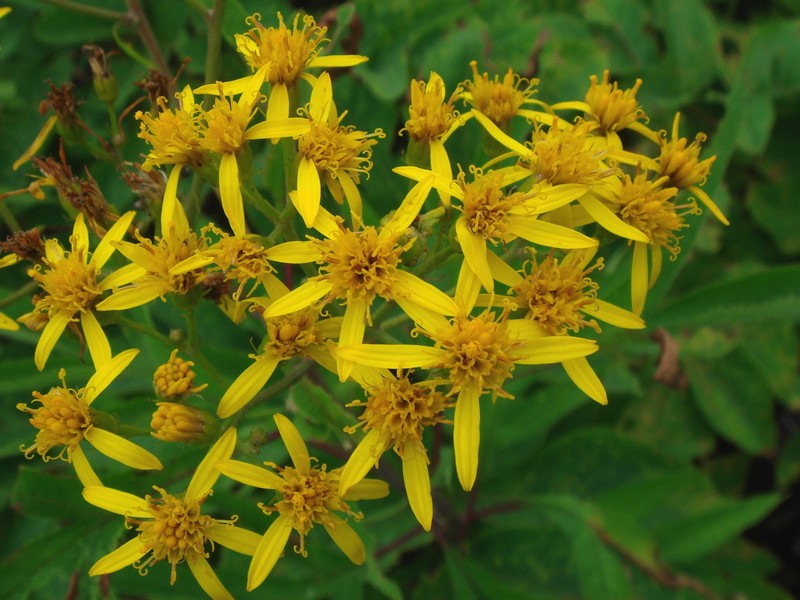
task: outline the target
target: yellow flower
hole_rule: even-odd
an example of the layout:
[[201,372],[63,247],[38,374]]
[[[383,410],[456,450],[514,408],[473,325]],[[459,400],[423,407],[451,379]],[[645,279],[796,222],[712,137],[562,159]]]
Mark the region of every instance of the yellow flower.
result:
[[570,203],[574,198],[575,190],[569,187],[562,188],[561,194],[556,188],[550,188],[545,191],[515,192],[503,192],[507,179],[502,171],[489,171],[485,173],[476,167],[470,167],[473,181],[467,181],[463,170],[455,180],[446,180],[429,171],[413,167],[400,167],[393,170],[397,173],[419,181],[430,177],[435,187],[460,201],[461,206],[457,207],[462,213],[455,225],[457,240],[463,252],[465,261],[487,291],[493,292],[494,282],[489,265],[491,251],[487,245],[505,244],[519,237],[531,242],[558,248],[589,248],[597,245],[598,241],[571,229],[539,219],[538,215],[562,204]]
[[155,497],[148,494],[143,498],[118,490],[97,485],[85,487],[83,494],[86,501],[107,511],[124,516],[126,529],[136,528],[137,536],[97,561],[88,572],[91,577],[115,572],[132,564],[145,576],[149,567],[163,560],[169,561],[171,569],[170,585],[176,581],[176,566],[185,561],[201,588],[212,598],[221,600],[233,598],[217,577],[207,559],[209,542],[213,552],[215,543],[245,555],[252,555],[259,541],[259,536],[255,533],[233,525],[238,518],[219,520],[202,513],[202,504],[212,492],[212,488],[220,475],[215,466],[218,461],[230,458],[236,446],[236,432],[232,427],[214,444],[198,467],[183,495],[172,495],[162,488],[153,485],[160,497]]
[[372,147],[377,143],[374,138],[386,137],[380,128],[371,134],[356,130],[354,126],[342,126],[341,122],[345,115],[338,115],[333,99],[330,76],[325,71],[315,83],[309,104],[305,110],[309,125],[309,131],[301,135],[298,140],[299,165],[297,178],[298,182],[297,194],[290,196],[307,227],[312,227],[320,205],[322,181],[340,205],[346,197],[354,223],[361,223],[362,201],[357,187],[361,174],[368,175],[371,166]]
[[[219,192],[223,210],[235,235],[240,237],[245,234],[244,210],[237,157],[245,147],[246,142],[257,139],[271,139],[297,136],[309,129],[306,119],[294,118],[272,119],[249,126],[250,121],[256,113],[256,106],[262,97],[259,90],[266,74],[266,67],[262,67],[249,81],[238,100],[220,93],[213,106],[207,110],[200,110],[198,117],[201,148],[220,155],[219,174]],[[223,84],[217,83],[221,91]]]
[[539,102],[531,98],[535,92],[535,86],[539,83],[537,79],[527,79],[515,74],[510,67],[501,80],[497,74],[492,81],[487,73],[479,74],[477,68],[477,60],[469,62],[473,73],[473,79],[464,81],[461,86],[466,90],[462,94],[462,98],[470,105],[483,114],[502,129],[506,129],[509,122],[515,115],[525,115],[527,111],[521,107],[527,104]]
[[42,331],[35,352],[35,362],[38,369],[43,369],[54,346],[66,327],[79,320],[96,369],[111,359],[111,349],[107,338],[93,312],[98,301],[104,292],[119,284],[128,282],[134,274],[128,269],[121,269],[98,282],[99,272],[114,252],[114,244],[124,236],[135,215],[133,210],[124,215],[111,227],[93,252],[89,252],[89,236],[82,212],[76,217],[70,242],[70,251],[64,250],[56,240],[47,240],[42,265],[37,265],[28,271],[28,275],[39,283],[44,294],[36,300],[34,312],[21,318],[27,320],[40,313],[47,314],[47,323]]
[[[106,429],[105,424],[110,422],[111,416],[96,412],[91,406],[97,398],[130,363],[140,351],[133,349],[122,352],[99,367],[83,388],[67,388],[64,369],[60,371],[61,386],[52,388],[46,393],[33,392],[33,402],[39,403],[41,407],[33,408],[24,403],[19,403],[16,408],[31,415],[30,423],[39,430],[33,445],[21,448],[27,459],[32,458],[34,452],[39,454],[45,462],[56,458],[73,464],[83,485],[101,485],[80,446],[84,439],[102,453],[115,460],[136,469],[161,469],[162,465],[154,455],[130,441]],[[58,449],[55,455],[51,454],[52,449]]]
[[383,498],[388,494],[388,484],[378,480],[362,480],[343,495],[339,495],[339,480],[341,469],[327,470],[326,465],[312,467],[312,459],[298,429],[285,417],[277,413],[274,417],[281,437],[292,460],[293,466],[281,467],[273,463],[264,463],[278,473],[240,461],[224,460],[217,463],[217,468],[225,475],[239,482],[262,489],[276,491],[277,497],[273,504],[258,503],[259,508],[267,515],[277,512],[279,516],[274,520],[261,539],[254,553],[247,576],[247,590],[252,591],[265,580],[281,555],[292,531],[297,531],[300,536],[300,545],[295,547],[296,552],[306,557],[305,539],[315,524],[321,524],[336,544],[353,563],[362,564],[367,556],[364,544],[352,527],[336,513],[340,513],[359,521],[363,515],[351,511],[348,501]]
[[689,144],[687,138],[679,138],[679,129],[680,113],[676,113],[674,121],[670,140],[659,138],[661,149],[658,161],[658,177],[665,176],[669,178],[669,185],[682,189],[686,189],[697,197],[712,213],[722,224],[729,225],[729,221],[713,201],[700,186],[704,183],[717,156],[701,160],[699,158],[702,143],[707,139],[704,133],[698,133],[694,140]]
[[3,313],[0,313],[0,329],[9,330],[19,330],[19,324]]
[[[327,346],[327,339],[338,337],[342,326],[342,318],[319,319],[318,311],[298,306],[296,311],[276,317],[266,317],[267,337],[259,353],[249,355],[255,362],[244,370],[226,391],[221,399],[217,409],[217,415],[222,418],[227,418],[240,410],[266,385],[280,362],[287,361],[296,356],[311,358],[327,368],[335,370],[335,362]],[[270,287],[270,295],[276,300],[288,294],[289,290],[275,278]],[[251,299],[261,313],[264,306],[269,307],[270,303],[255,299]]]
[[156,394],[160,397],[166,399],[178,398],[204,390],[209,384],[203,384],[199,386],[194,385],[196,374],[192,369],[194,362],[184,360],[177,356],[178,350],[177,348],[172,351],[168,361],[157,368],[154,374],[153,381]]
[[[434,173],[446,179],[452,179],[452,168],[444,144],[451,134],[464,123],[454,105],[455,101],[461,94],[460,87],[445,101],[445,83],[438,74],[432,71],[427,83],[420,80],[412,80],[410,86],[411,103],[409,107],[409,117],[400,133],[407,131],[411,139],[408,150],[407,160],[412,166],[423,167],[429,166]],[[440,191],[439,195],[444,205],[449,205],[449,196]]]
[[207,411],[188,405],[171,402],[158,402],[156,411],[152,416],[150,426],[152,436],[160,440],[167,442],[200,443],[206,444],[218,438],[220,433],[219,422]]
[[462,267],[457,288],[457,301],[464,311],[449,321],[442,316],[429,313],[420,331],[435,343],[435,347],[407,344],[384,344],[339,345],[338,352],[340,357],[365,366],[394,369],[425,368],[444,369],[452,388],[450,394],[458,394],[454,422],[454,441],[457,473],[463,488],[468,491],[472,488],[477,474],[480,427],[479,398],[486,392],[491,392],[493,401],[497,396],[510,397],[502,388],[517,364],[551,364],[586,356],[598,350],[593,340],[562,336],[543,336],[541,330],[527,319],[509,319],[506,312],[499,316],[488,310],[474,317],[468,315],[477,297],[477,289],[468,281],[475,276]]
[[[283,243],[269,250],[269,258],[278,262],[301,263],[316,261],[320,266],[318,275],[275,301],[266,308],[264,317],[275,317],[310,306],[321,299],[325,303],[337,298],[347,304],[339,340],[340,345],[358,344],[362,341],[366,324],[370,322],[370,308],[376,296],[395,301],[413,320],[419,311],[450,315],[457,311],[457,307],[451,298],[430,284],[398,267],[403,253],[413,242],[401,247],[397,242],[418,213],[430,190],[430,181],[426,180],[414,186],[390,220],[379,228],[368,226],[358,230],[347,229],[322,208],[315,225],[327,239]],[[339,377],[343,381],[348,378],[354,366],[351,362],[337,359]]]
[[[299,14],[295,14],[292,29],[287,28],[283,20],[282,14],[277,12],[279,26],[266,28],[261,23],[261,17],[257,12],[245,21],[254,26],[245,35],[235,34],[237,49],[254,72],[266,68],[266,80],[270,85],[267,113],[268,120],[288,118],[290,109],[290,92],[294,94],[299,79],[314,80],[305,70],[312,68],[335,68],[355,66],[368,60],[366,56],[352,55],[320,55],[321,45],[329,41],[325,36],[327,28],[318,26],[311,15],[302,16],[303,26],[298,30]],[[223,92],[228,95],[241,93],[253,76],[223,83]],[[209,94],[218,93],[214,87],[207,85],[197,89],[197,93]]]
[[155,116],[141,111],[136,111],[135,118],[141,122],[138,137],[148,142],[152,148],[145,158],[142,168],[147,171],[163,164],[200,166],[203,159],[203,151],[201,147],[196,114],[197,110],[191,90],[188,86],[177,96],[180,105],[178,109],[170,109],[166,104],[166,99],[161,97],[157,100],[160,110]]
[[240,237],[230,236],[212,224],[206,227],[221,238],[209,248],[213,261],[208,267],[219,269],[222,273],[225,282],[238,282],[238,288],[230,294],[236,302],[242,301],[242,294],[245,290],[245,286],[252,281],[252,287],[244,296],[250,296],[258,286],[266,287],[276,278],[271,274],[275,271],[267,259],[268,250],[259,240],[258,236],[251,235]]
[[[166,220],[164,213],[168,207],[166,201],[162,207],[162,226],[163,236],[152,241],[135,232],[139,243],[119,242],[115,245],[123,255],[134,263],[130,267],[132,275],[125,281],[112,281],[110,287],[118,288],[110,296],[97,305],[97,311],[124,310],[145,304],[168,293],[185,295],[205,279],[204,267],[213,260],[208,250],[208,239],[191,231],[180,201],[172,203],[172,219]],[[118,287],[127,282],[133,282],[125,287]]]
[[[453,406],[437,391],[435,382],[412,383],[406,374],[400,372],[397,377],[391,376],[382,378],[379,384],[367,387],[368,398],[366,402],[358,401],[351,402],[348,406],[363,406],[364,410],[359,423],[366,435],[356,447],[342,470],[339,485],[339,494],[343,495],[363,478],[378,462],[382,454],[391,448],[401,457],[403,464],[404,485],[412,511],[424,529],[429,532],[431,526],[433,511],[427,453],[422,438],[424,428],[447,422],[443,415],[444,410]],[[357,426],[344,429],[353,434]]]
[[[589,277],[592,271],[603,267],[602,258],[589,268],[595,249],[570,251],[562,260],[557,260],[552,250],[542,261],[537,261],[533,250],[531,261],[524,266],[522,272],[517,272],[498,259],[492,263],[493,274],[497,280],[509,286],[509,294],[512,305],[525,311],[525,316],[542,329],[542,335],[566,335],[570,332],[579,333],[585,326],[600,333],[600,328],[594,318],[619,327],[634,329],[644,328],[645,324],[640,317],[626,310],[597,298],[598,284]],[[570,378],[585,393],[600,404],[607,404],[607,395],[603,385],[584,356],[562,361],[562,365]]]

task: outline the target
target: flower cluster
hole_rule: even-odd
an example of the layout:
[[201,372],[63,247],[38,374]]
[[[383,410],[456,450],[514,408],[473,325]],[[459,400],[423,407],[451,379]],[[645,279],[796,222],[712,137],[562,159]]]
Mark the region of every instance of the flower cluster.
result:
[[[137,180],[160,192],[148,215],[110,210],[77,213],[67,247],[54,238],[20,234],[3,245],[2,267],[29,260],[28,276],[39,286],[32,311],[17,320],[40,335],[33,360],[41,371],[67,331],[87,343],[95,371],[82,388],[69,388],[62,369],[61,385],[18,405],[37,431],[34,444],[21,448],[26,457],[58,458],[73,464],[88,503],[120,515],[134,536],[90,568],[95,576],[133,565],[144,575],[152,564],[167,561],[173,583],[183,562],[212,598],[231,597],[207,560],[218,545],[251,557],[245,583],[249,591],[264,583],[293,535],[295,552],[305,556],[310,532],[319,524],[353,564],[364,563],[368,551],[353,525],[364,517],[353,502],[387,496],[389,485],[367,477],[391,448],[400,458],[408,505],[423,530],[436,528],[431,479],[431,438],[452,440],[458,482],[468,492],[478,480],[482,412],[499,399],[511,398],[508,381],[537,372],[530,366],[559,364],[577,387],[601,405],[610,399],[587,357],[598,351],[604,325],[641,330],[648,291],[659,277],[664,253],[676,257],[687,216],[707,208],[724,224],[725,216],[701,188],[715,158],[699,158],[704,137],[680,138],[678,114],[670,135],[648,128],[648,117],[636,97],[642,81],[625,90],[607,72],[590,77],[584,99],[548,104],[534,97],[540,82],[511,71],[489,75],[470,62],[472,76],[449,93],[438,73],[410,84],[408,119],[398,133],[407,136],[406,163],[380,175],[408,184],[408,193],[392,202],[393,211],[372,223],[362,205],[362,185],[372,173],[372,151],[385,132],[359,130],[336,105],[333,80],[325,69],[356,66],[367,57],[325,54],[327,31],[308,16],[267,28],[258,14],[248,18],[249,30],[236,36],[236,48],[251,71],[240,78],[185,88],[173,98],[158,97],[151,112],[136,111],[140,136],[149,147]],[[281,413],[297,409],[279,402],[280,393],[312,373],[335,390],[361,389],[355,398],[334,391],[328,401],[359,410],[341,436],[341,465],[331,469],[311,454],[296,425]],[[153,373],[154,403],[145,411],[151,429],[138,430],[95,408],[96,398],[129,367],[139,350],[112,351],[118,339],[105,333],[117,324],[170,344]],[[158,449],[174,443],[210,446],[184,490],[172,480],[138,495],[104,486],[83,449],[85,441],[103,454],[134,469],[161,470]],[[198,304],[214,304],[228,317],[231,330],[244,325],[261,334],[238,377],[217,374],[194,315]],[[216,518],[203,506],[222,476],[243,484],[267,520],[251,525],[264,535],[240,527],[236,517]],[[240,423],[272,427],[251,417],[255,406],[269,406],[291,465],[264,460],[236,440]],[[601,250],[627,246],[631,249],[630,300],[623,307],[605,300],[596,275],[607,264]],[[224,222],[213,223],[185,207],[189,192],[180,192],[185,172],[215,188]],[[255,161],[274,146],[283,152],[284,197],[268,199],[254,179]],[[186,317],[187,333],[149,329],[129,312],[168,299]],[[480,164],[455,164],[450,152],[467,127],[480,131],[493,150]],[[216,378],[220,395],[210,396],[205,378]],[[147,449],[127,439],[150,432]],[[512,137],[513,124],[527,127],[524,140]],[[92,252],[88,223],[99,239]],[[0,328],[18,327],[2,315]]]

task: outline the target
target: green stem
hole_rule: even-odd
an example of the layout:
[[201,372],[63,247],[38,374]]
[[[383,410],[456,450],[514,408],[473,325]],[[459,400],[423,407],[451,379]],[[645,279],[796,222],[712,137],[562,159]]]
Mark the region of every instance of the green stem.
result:
[[0,300],[0,308],[7,306],[12,304],[21,298],[28,296],[39,286],[39,283],[35,281],[30,281],[22,287],[9,294],[1,299]]
[[5,202],[0,202],[0,215],[7,226],[12,232],[17,232],[21,230],[21,228],[18,222],[13,214],[6,205]]
[[278,381],[260,392],[241,410],[234,416],[231,425],[235,426],[248,411],[254,407],[275,397],[279,394],[287,390],[304,377],[315,363],[311,360],[307,359],[298,364]]
[[198,335],[197,322],[194,307],[184,308],[184,314],[187,324],[188,347],[184,348],[192,355],[192,357],[220,387],[225,388],[226,384],[224,379],[211,362],[202,351]]
[[159,72],[169,80],[173,79],[169,69],[141,4],[140,0],[127,0],[127,4],[130,12],[133,17],[133,21],[140,39],[145,46],[156,65]]
[[91,16],[113,20],[130,20],[130,16],[128,13],[106,9],[84,4],[70,0],[42,0],[44,3],[63,8]]
[[149,326],[124,316],[118,313],[109,314],[109,322],[114,323],[128,329],[141,333],[158,341],[167,346],[175,346],[169,337],[157,331],[153,328]]
[[205,81],[208,82],[216,81],[219,75],[220,65],[220,55],[222,36],[222,26],[227,0],[215,0],[214,6],[209,12],[207,16],[208,27],[207,50],[205,70]]

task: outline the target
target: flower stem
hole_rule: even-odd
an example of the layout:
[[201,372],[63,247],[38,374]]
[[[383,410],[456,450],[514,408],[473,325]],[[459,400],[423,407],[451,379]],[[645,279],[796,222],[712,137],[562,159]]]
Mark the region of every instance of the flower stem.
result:
[[42,0],[47,4],[63,8],[86,15],[113,20],[129,20],[130,16],[128,13],[102,8],[85,4],[71,0]]
[[172,78],[171,73],[152,30],[150,24],[142,7],[140,0],[127,0],[127,4],[130,12],[133,17],[133,21],[140,39],[145,46],[154,61],[159,72],[169,80]]
[[213,8],[207,14],[208,31],[206,63],[205,66],[205,81],[208,82],[216,81],[219,75],[220,65],[220,53],[222,37],[222,26],[227,0],[215,0]]

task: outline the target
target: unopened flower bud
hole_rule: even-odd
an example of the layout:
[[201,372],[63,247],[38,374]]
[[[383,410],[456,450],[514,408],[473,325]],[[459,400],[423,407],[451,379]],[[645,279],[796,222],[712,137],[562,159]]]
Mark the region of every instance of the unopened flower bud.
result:
[[118,96],[118,89],[117,80],[110,70],[106,53],[100,47],[93,45],[86,45],[82,48],[86,54],[93,76],[93,83],[95,91],[102,102],[106,104],[113,104]]
[[159,397],[167,399],[173,399],[201,391],[206,388],[207,384],[199,386],[193,386],[196,375],[192,368],[195,364],[191,361],[186,361],[177,356],[178,350],[174,348],[168,361],[157,368],[154,375],[154,390]]
[[219,421],[209,412],[192,406],[168,402],[157,402],[158,408],[151,418],[151,436],[166,442],[201,443],[208,443],[214,441],[218,436],[221,430]]

